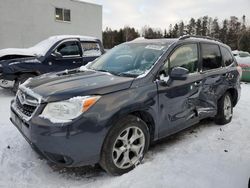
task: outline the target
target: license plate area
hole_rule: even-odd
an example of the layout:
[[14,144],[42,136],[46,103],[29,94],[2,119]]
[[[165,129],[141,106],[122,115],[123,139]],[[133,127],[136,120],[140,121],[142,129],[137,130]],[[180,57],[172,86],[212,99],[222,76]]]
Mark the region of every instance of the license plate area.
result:
[[12,108],[11,119],[12,121],[22,134],[29,140],[31,140],[30,128],[29,124],[24,121],[26,120],[22,120],[16,113]]

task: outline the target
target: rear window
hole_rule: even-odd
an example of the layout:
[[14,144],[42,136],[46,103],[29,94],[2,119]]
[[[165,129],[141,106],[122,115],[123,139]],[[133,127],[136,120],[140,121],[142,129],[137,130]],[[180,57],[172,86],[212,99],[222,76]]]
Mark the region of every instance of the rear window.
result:
[[87,57],[91,57],[100,56],[102,53],[100,47],[100,45],[98,43],[94,42],[82,42],[81,44],[83,52],[83,56]]
[[221,47],[221,51],[222,53],[223,59],[225,66],[227,66],[231,65],[234,61],[233,57],[230,52],[229,50],[224,47]]
[[222,67],[222,57],[220,51],[219,46],[214,44],[201,44],[202,50],[202,63],[203,71],[214,69],[221,67]]

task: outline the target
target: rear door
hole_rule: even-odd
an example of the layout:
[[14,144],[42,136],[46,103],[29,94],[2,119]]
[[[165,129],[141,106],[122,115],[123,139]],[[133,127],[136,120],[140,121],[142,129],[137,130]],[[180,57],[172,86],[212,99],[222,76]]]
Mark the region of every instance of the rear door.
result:
[[162,81],[157,81],[158,88],[159,106],[159,121],[160,125],[159,136],[162,137],[172,134],[193,124],[198,122],[198,118],[196,110],[196,107],[199,103],[199,94],[201,90],[201,83],[202,79],[201,75],[198,70],[199,54],[198,45],[195,43],[191,43],[189,44],[185,44],[176,48],[165,63],[163,69],[166,73],[171,71],[172,68],[177,67],[181,67],[185,68],[189,70],[189,74],[186,80],[169,80],[167,85],[161,82]]
[[201,91],[200,98],[200,109],[199,114],[201,118],[209,117],[215,115],[217,110],[217,101],[223,92],[225,88],[225,80],[227,76],[227,71],[225,67],[224,69],[223,61],[220,49],[218,45],[217,44],[209,43],[201,43],[202,68],[201,72],[203,76],[202,93]]
[[94,60],[98,57],[102,55],[102,50],[100,44],[98,42],[90,41],[81,41],[81,46],[83,53],[83,63],[86,64],[89,62],[93,61]]

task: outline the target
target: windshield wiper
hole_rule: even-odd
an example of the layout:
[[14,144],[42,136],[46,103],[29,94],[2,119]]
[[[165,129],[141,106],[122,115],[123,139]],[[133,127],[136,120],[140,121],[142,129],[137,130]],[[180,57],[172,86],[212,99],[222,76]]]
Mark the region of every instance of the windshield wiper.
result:
[[117,76],[122,76],[129,77],[133,77],[134,78],[138,76],[138,75],[133,74],[124,72],[120,72],[122,73],[118,73]]
[[109,73],[113,75],[117,75],[117,73],[107,70],[103,69],[97,70],[99,69],[95,70],[96,71]]
[[115,72],[103,69],[99,69],[101,70],[95,70],[97,71],[110,73],[111,74],[117,76],[131,77],[135,77],[134,78],[138,76],[138,75],[128,73],[124,72],[120,72],[120,73]]

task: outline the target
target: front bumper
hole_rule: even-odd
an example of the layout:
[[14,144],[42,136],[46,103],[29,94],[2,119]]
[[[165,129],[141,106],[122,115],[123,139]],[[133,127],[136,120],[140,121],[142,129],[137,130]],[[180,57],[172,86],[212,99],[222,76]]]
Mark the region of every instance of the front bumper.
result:
[[34,150],[43,157],[52,162],[56,164],[61,166],[74,167],[95,164],[99,162],[100,154],[103,141],[104,141],[105,135],[103,130],[92,124],[95,122],[84,118],[80,119],[67,125],[61,125],[57,126],[53,124],[48,120],[35,116],[29,120],[24,120],[15,107],[15,103],[16,102],[12,101],[11,108],[11,116],[10,121],[14,124]]

